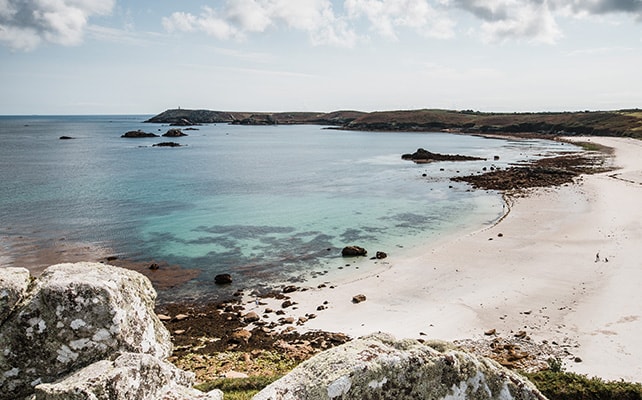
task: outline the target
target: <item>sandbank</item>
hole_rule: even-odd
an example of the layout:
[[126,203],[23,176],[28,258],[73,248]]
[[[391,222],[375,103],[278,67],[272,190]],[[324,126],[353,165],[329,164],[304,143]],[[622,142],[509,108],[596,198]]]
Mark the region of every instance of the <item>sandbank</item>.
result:
[[[616,171],[578,177],[575,183],[559,187],[530,190],[528,195],[508,197],[509,213],[498,223],[475,232],[429,244],[412,254],[390,255],[386,262],[375,265],[360,278],[330,282],[327,287],[294,292],[288,295],[298,304],[285,310],[291,316],[317,315],[297,329],[342,332],[354,337],[377,331],[388,332],[398,337],[448,340],[484,338],[484,332],[494,328],[500,336],[507,337],[524,330],[534,342],[553,342],[569,350],[564,362],[568,370],[612,380],[642,381],[642,206],[642,141],[625,138],[592,137],[571,139],[598,143],[614,149]],[[260,311],[267,306],[249,302],[245,309]],[[356,294],[366,295],[366,301],[356,304],[351,301]],[[267,305],[279,308],[279,302],[273,300]],[[325,310],[316,309],[325,303]]]

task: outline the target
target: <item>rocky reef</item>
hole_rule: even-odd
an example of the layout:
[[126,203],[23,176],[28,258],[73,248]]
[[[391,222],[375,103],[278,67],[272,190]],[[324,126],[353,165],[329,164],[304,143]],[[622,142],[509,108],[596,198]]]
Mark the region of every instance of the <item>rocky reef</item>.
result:
[[470,156],[460,155],[453,155],[434,153],[429,151],[422,148],[420,148],[414,153],[410,154],[403,154],[401,158],[404,160],[409,160],[413,161],[418,164],[424,163],[428,163],[436,161],[469,161],[486,160],[482,158]]
[[221,399],[220,391],[204,394],[190,387],[195,375],[178,369],[164,360],[172,353],[171,336],[153,311],[156,293],[148,279],[133,271],[97,263],[57,264],[46,269],[38,279],[33,279],[25,268],[2,268],[0,278],[0,349],[0,400],[21,399],[33,395],[32,399],[156,399],[160,398],[183,399]]

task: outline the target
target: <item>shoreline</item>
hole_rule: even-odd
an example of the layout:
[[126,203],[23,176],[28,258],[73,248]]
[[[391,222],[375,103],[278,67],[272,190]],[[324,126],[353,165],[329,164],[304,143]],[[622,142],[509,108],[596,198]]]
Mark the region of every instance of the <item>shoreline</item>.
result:
[[[642,196],[642,142],[633,139],[600,137],[578,138],[566,140],[591,141],[614,148],[617,169],[593,175],[583,175],[560,187],[531,189],[505,196],[506,212],[491,224],[473,232],[452,232],[421,247],[405,250],[401,256],[393,255],[384,260],[358,262],[361,273],[329,282],[309,281],[286,296],[258,297],[248,292],[236,298],[241,303],[234,307],[234,319],[253,311],[261,317],[259,322],[235,325],[229,330],[264,328],[269,324],[279,326],[270,331],[302,334],[339,332],[354,338],[381,330],[400,338],[432,339],[484,343],[525,333],[524,344],[553,347],[553,353],[562,355],[567,370],[611,380],[623,379],[642,383],[642,338],[642,308],[638,291],[642,283],[642,267],[638,245],[642,240],[642,212],[637,209]],[[136,270],[150,277],[165,269],[150,272],[148,261],[132,267],[128,260],[109,260],[109,249],[86,247],[79,254],[62,238],[51,248],[38,254],[44,260],[52,260],[61,255],[98,260]],[[187,304],[176,303],[175,313],[200,315]],[[184,340],[191,330],[189,317],[181,334],[174,327],[175,339]],[[178,267],[168,269],[170,280],[182,278],[184,270]],[[21,243],[3,243],[0,236],[0,244],[34,250],[28,240]],[[356,304],[351,299],[358,294],[365,295],[366,301]],[[292,303],[284,308],[284,299]]]
[[[389,259],[389,269],[346,282],[333,282],[332,287],[312,288],[287,294],[297,306],[285,308],[285,313],[295,318],[315,314],[296,330],[306,332],[317,330],[343,333],[355,337],[378,331],[390,333],[399,338],[441,339],[451,341],[467,339],[490,340],[496,336],[513,337],[523,331],[535,343],[552,343],[565,350],[564,364],[567,370],[611,380],[642,381],[642,306],[639,293],[642,282],[639,244],[642,240],[642,210],[637,206],[642,198],[642,142],[626,138],[569,138],[614,147],[616,170],[578,177],[574,183],[552,188],[538,188],[523,196],[511,196],[511,212],[496,224],[478,231],[428,245],[415,253]],[[264,308],[280,309],[281,300],[262,298],[263,304],[254,299],[246,299],[245,311],[263,312]],[[367,300],[356,304],[351,299],[358,294],[364,294]],[[276,321],[276,315],[265,315],[267,321]],[[490,330],[496,330],[495,335],[485,335]]]

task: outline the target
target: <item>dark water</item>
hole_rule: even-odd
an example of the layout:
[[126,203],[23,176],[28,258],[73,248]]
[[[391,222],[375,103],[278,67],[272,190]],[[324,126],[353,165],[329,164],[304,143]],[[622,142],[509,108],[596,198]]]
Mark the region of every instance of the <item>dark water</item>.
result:
[[[140,129],[162,135],[169,127],[142,123],[148,116],[57,116],[53,117],[0,117],[0,234],[8,238],[19,236],[42,240],[63,236],[69,241],[83,241],[110,248],[121,257],[136,260],[160,259],[203,271],[198,278],[181,291],[216,293],[211,283],[215,274],[232,271],[244,285],[252,286],[331,269],[343,264],[339,250],[347,244],[358,244],[372,251],[383,250],[392,255],[433,240],[448,231],[476,229],[495,220],[503,210],[498,194],[471,190],[466,185],[449,182],[451,176],[472,173],[492,164],[501,166],[559,151],[570,150],[570,146],[541,140],[511,141],[441,133],[381,133],[328,130],[318,126],[245,127],[222,125],[202,126],[182,138],[121,139],[120,135],[127,131]],[[400,159],[401,154],[415,151],[419,146],[434,152],[485,157],[490,161],[418,165]],[[160,148],[151,145],[164,141],[180,141],[184,148]],[[58,140],[61,135],[73,136],[74,140]]]

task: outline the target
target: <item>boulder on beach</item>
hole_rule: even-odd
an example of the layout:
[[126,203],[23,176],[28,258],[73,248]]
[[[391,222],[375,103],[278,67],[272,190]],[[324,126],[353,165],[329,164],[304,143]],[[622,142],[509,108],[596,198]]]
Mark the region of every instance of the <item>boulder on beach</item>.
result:
[[350,245],[352,246],[347,246],[342,249],[342,256],[345,257],[367,256],[367,250],[359,246]]
[[525,378],[503,367],[491,360],[454,349],[452,345],[443,342],[423,343],[412,339],[398,340],[387,334],[379,333],[360,338],[323,352],[302,363],[288,374],[265,388],[255,396],[253,400],[338,399],[376,399],[405,400],[426,399],[545,400],[544,396]]
[[[152,364],[169,368],[163,360],[171,354],[172,346],[169,333],[154,312],[156,294],[149,280],[137,272],[104,264],[83,262],[54,265],[46,269],[38,279],[33,280],[25,269],[3,267],[0,282],[0,304],[2,308],[0,333],[0,400],[19,399],[29,396],[43,384],[63,380],[71,376],[75,386],[115,387],[120,384],[107,377],[112,376],[119,381],[126,375],[153,393],[156,384],[152,377],[153,373],[142,376],[114,372],[118,354],[134,352],[145,366],[152,357]],[[80,384],[76,372],[86,367],[105,375],[103,383],[91,382]],[[68,397],[41,392],[35,399],[82,398],[108,399],[101,389],[96,389],[95,396]],[[182,374],[177,386],[183,385],[185,380]],[[158,397],[124,397],[117,398],[154,398]]]

